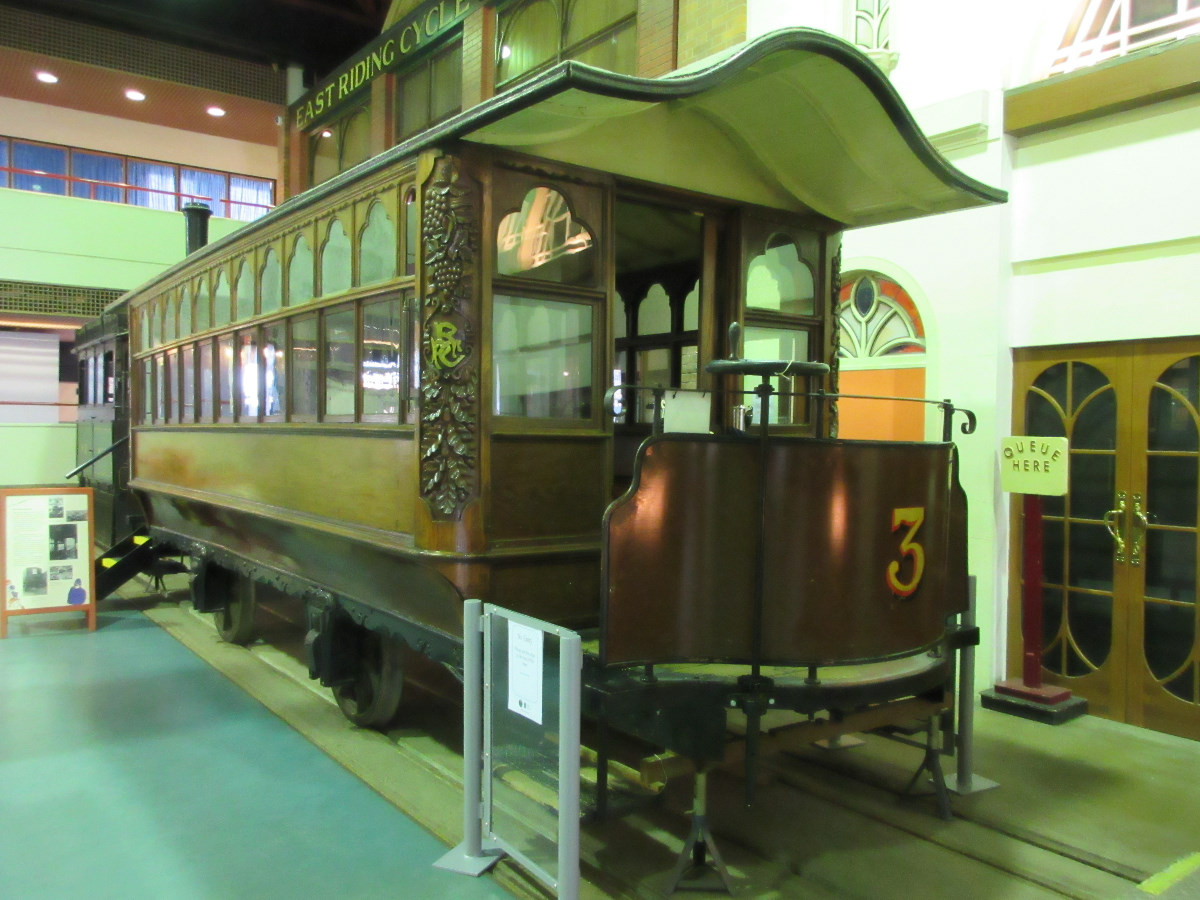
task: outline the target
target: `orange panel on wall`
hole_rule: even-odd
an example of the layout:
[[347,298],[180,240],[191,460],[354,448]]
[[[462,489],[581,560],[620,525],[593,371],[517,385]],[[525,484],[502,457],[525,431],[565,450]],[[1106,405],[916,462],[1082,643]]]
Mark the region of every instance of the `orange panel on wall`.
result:
[[[842,399],[839,403],[839,437],[851,439],[869,439],[915,441],[924,440],[925,405],[882,400]],[[925,398],[925,368],[912,368],[848,371],[843,369],[840,374],[839,388],[841,393],[893,397]]]

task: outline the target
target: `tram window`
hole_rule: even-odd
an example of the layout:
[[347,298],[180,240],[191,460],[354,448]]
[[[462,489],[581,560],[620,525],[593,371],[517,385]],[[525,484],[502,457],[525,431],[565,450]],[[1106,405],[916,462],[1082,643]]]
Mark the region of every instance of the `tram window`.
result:
[[167,393],[167,409],[164,421],[172,421],[179,422],[181,413],[180,406],[180,392],[178,358],[178,353],[176,349],[167,350],[165,368],[168,386]]
[[316,315],[296,317],[291,323],[291,357],[290,362],[291,418],[295,421],[315,421],[317,413],[319,361],[317,340],[318,334]]
[[101,392],[97,394],[98,402],[111,405],[116,403],[115,364],[115,354],[113,350],[104,351],[103,359]]
[[399,296],[388,299],[366,303],[362,306],[362,353],[360,378],[363,396],[362,407],[362,421],[396,422],[399,414],[401,375],[403,370],[401,304]]
[[159,354],[154,357],[155,379],[154,383],[155,387],[154,420],[159,423],[167,421],[168,410],[167,401],[167,390],[169,375],[164,354]]
[[354,421],[354,408],[355,369],[354,362],[354,306],[342,306],[325,312],[324,358],[325,362],[325,421]]
[[351,251],[350,240],[339,220],[334,219],[329,227],[328,236],[321,253],[321,294],[328,295],[342,292],[351,288]]
[[200,333],[207,330],[212,326],[211,301],[207,279],[202,277],[195,292],[195,303],[194,316],[195,330]]
[[149,347],[157,347],[161,342],[161,319],[159,313],[159,307],[157,303],[152,303],[147,305],[149,327],[150,331],[149,336]]
[[328,421],[352,421],[355,413],[355,393],[356,385],[355,370],[355,312],[353,306],[344,306],[324,312],[324,358],[325,378],[324,401],[324,419]]
[[769,239],[765,251],[751,261],[747,272],[746,303],[748,308],[774,311],[794,315],[810,316],[815,314],[815,290],[812,270],[800,257],[796,245],[786,235],[776,234]]
[[396,230],[382,203],[375,202],[371,205],[366,225],[361,232],[359,254],[359,284],[368,285],[388,280],[395,276],[396,266]]
[[218,369],[218,387],[219,419],[223,421],[231,421],[233,417],[233,390],[235,361],[232,335],[226,335],[219,338],[217,342],[218,350],[217,359]]
[[421,384],[421,365],[422,325],[419,305],[410,291],[405,297],[404,306],[410,340],[408,351],[409,370],[407,407],[405,421],[410,424],[415,424],[420,406],[418,395]]
[[496,261],[499,274],[517,276],[562,284],[581,285],[594,283],[597,263],[593,236],[585,226],[575,220],[567,199],[554,188],[542,186],[531,189],[523,199],[521,208],[504,216],[498,228]]
[[199,368],[198,375],[199,385],[200,421],[207,422],[212,421],[214,409],[213,400],[213,346],[211,340],[206,339],[199,344]]
[[282,402],[287,395],[286,390],[286,325],[282,320],[263,326],[262,353],[262,362],[264,418],[278,420],[282,418],[284,413]]
[[236,285],[236,321],[244,321],[253,317],[255,308],[254,287],[254,280],[252,274],[252,263],[243,260],[239,266],[239,274]]
[[95,356],[89,356],[80,366],[86,366],[86,371],[81,378],[81,395],[78,402],[87,405],[96,405],[102,402],[102,395],[98,389],[99,381],[98,365],[99,359]]
[[278,310],[282,305],[282,272],[278,256],[273,249],[267,249],[262,270],[260,291],[261,301],[261,312],[266,313]]
[[214,310],[213,325],[220,327],[230,323],[232,315],[232,294],[226,272],[222,270],[217,277],[213,301]]
[[313,253],[304,235],[299,235],[295,242],[289,267],[287,302],[289,306],[293,306],[306,303],[312,299],[314,294],[314,262]]
[[94,402],[90,399],[91,388],[94,369],[94,363],[91,362],[91,358],[80,358],[77,365],[77,401],[80,406],[90,405]]
[[[764,360],[809,360],[809,334],[806,330],[757,326],[745,326],[744,331],[745,358]],[[805,420],[804,411],[807,405],[804,398],[783,396],[789,392],[807,390],[803,380],[795,381],[786,377],[771,378],[771,383],[778,395],[774,399],[775,403],[770,415],[769,424],[786,425],[802,424]],[[751,392],[762,382],[759,376],[744,376],[742,390]],[[755,404],[754,422],[761,422],[761,412],[758,408],[758,399],[749,393],[746,402]]]
[[592,305],[523,297],[496,295],[493,315],[495,384],[494,410],[497,415],[563,419],[584,419],[591,417],[593,344]]
[[143,407],[142,416],[144,423],[152,423],[154,407],[153,380],[153,360],[148,358],[143,361],[142,374],[142,401]]
[[160,300],[162,317],[162,338],[165,343],[174,340],[176,336],[175,321],[175,299],[170,295],[166,295]]
[[179,323],[179,337],[188,337],[192,332],[192,310],[194,302],[192,291],[188,288],[182,288],[180,294]]
[[196,385],[195,374],[195,348],[191,344],[182,348],[180,354],[181,382],[181,397],[179,422],[184,423],[193,423],[195,419],[195,389]]
[[420,232],[417,199],[415,189],[410,187],[405,190],[404,198],[405,208],[405,230],[404,234],[405,252],[405,275],[415,275],[417,250],[420,244]]
[[257,334],[255,330],[247,330],[237,333],[235,344],[235,352],[237,360],[236,381],[236,398],[237,418],[241,421],[255,421],[258,417],[260,405],[260,357],[258,351]]

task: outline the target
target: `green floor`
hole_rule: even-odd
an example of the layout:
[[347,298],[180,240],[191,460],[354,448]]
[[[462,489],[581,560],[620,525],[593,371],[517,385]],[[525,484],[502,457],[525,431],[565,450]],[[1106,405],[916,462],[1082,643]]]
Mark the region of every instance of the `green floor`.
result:
[[32,617],[12,621],[9,638],[0,642],[0,897],[16,900],[227,900],[231,898],[494,898],[511,896],[487,876],[478,880],[437,870],[430,866],[446,847],[138,611],[102,612],[97,632],[88,633],[77,615]]

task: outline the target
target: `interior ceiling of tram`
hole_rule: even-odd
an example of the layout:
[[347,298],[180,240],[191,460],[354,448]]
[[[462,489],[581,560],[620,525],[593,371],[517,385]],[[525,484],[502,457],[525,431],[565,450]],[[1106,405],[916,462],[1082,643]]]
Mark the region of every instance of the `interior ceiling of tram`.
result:
[[619,201],[616,206],[616,264],[619,277],[637,274],[651,274],[657,270],[676,269],[686,264],[694,264],[698,278],[702,251],[702,217],[699,213],[677,208],[630,201]]

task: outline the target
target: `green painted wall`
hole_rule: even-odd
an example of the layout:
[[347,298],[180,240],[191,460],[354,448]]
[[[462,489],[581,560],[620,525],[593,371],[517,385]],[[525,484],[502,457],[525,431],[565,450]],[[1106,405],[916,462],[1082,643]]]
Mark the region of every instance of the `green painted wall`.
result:
[[[185,256],[185,230],[183,214],[112,203],[0,188],[0,276],[9,280],[118,289],[134,289]],[[244,226],[244,222],[213,217],[209,224],[210,240],[215,240]]]
[[75,467],[75,424],[68,423],[44,425],[22,424],[0,424],[0,466],[0,486],[20,486],[40,484],[78,484],[74,481],[66,482],[63,476]]

